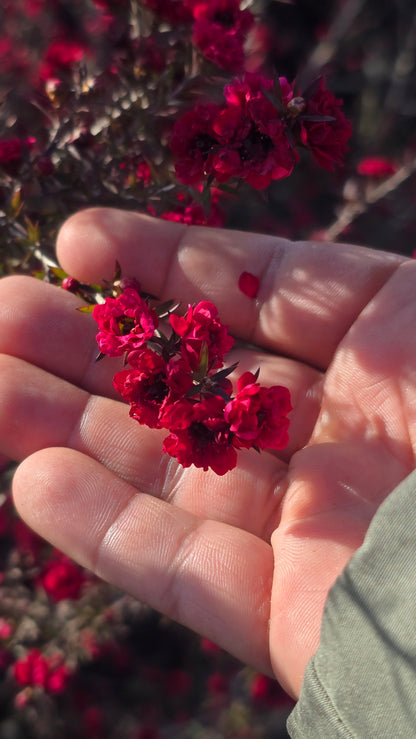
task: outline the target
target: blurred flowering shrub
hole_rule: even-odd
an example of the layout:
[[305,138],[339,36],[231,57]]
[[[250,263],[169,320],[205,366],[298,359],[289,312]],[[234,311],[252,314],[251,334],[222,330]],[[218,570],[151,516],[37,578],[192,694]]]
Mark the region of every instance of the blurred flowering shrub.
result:
[[77,0],[74,4],[64,1],[20,0],[2,3],[0,37],[2,114],[0,132],[0,226],[2,233],[2,270],[4,274],[52,256],[56,230],[69,213],[92,204],[139,209],[170,220],[219,226],[227,223],[227,210],[241,200],[241,189],[246,183],[259,190],[292,173],[302,148],[309,149],[321,166],[330,169],[343,161],[351,131],[338,99],[318,74],[305,89],[279,75],[267,61],[271,40],[267,37],[260,3],[241,3],[237,0],[178,0],[123,2]]
[[[33,273],[77,293],[79,284],[53,270],[56,232],[68,214],[92,204],[138,210],[169,220],[192,224],[259,230],[292,238],[345,239],[412,255],[416,236],[415,46],[416,14],[412,0],[394,4],[365,0],[295,0],[289,2],[251,0],[3,0],[0,11],[0,274]],[[192,635],[93,577],[34,535],[13,513],[8,490],[13,465],[2,459],[0,515],[0,735],[19,739],[71,737],[140,739],[160,737],[275,737],[291,704],[275,682],[244,667],[210,643]],[[143,353],[140,366],[120,372],[117,382],[136,414],[144,412],[145,374],[161,371],[154,357]],[[254,274],[235,275],[242,293],[255,300],[259,285]],[[160,407],[146,405],[146,423],[158,423]],[[230,423],[242,424],[241,408],[237,402],[230,411]],[[194,316],[189,314],[176,327],[185,335]],[[155,325],[155,318],[149,309],[143,335]],[[140,374],[132,396],[131,372]],[[243,380],[241,393],[255,386]],[[183,343],[191,357],[192,343]]]

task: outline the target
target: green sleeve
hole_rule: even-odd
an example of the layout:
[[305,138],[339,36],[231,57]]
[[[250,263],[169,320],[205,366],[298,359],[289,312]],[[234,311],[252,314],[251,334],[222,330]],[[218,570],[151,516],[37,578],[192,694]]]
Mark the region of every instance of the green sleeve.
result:
[[307,665],[299,700],[288,719],[288,733],[294,739],[380,738],[391,739],[412,739],[416,734],[416,470],[393,491],[379,508],[370,526],[363,544],[354,555],[331,589],[325,607],[319,648]]

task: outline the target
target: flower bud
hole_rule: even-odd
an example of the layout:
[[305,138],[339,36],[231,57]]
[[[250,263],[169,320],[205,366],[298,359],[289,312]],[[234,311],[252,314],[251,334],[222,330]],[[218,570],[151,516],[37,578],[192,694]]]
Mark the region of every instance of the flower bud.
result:
[[62,282],[62,288],[70,292],[75,293],[79,290],[80,284],[75,278],[68,276],[70,277],[65,277]]
[[287,107],[287,112],[290,117],[294,118],[300,115],[306,109],[306,104],[305,100],[301,97],[294,97],[288,102]]

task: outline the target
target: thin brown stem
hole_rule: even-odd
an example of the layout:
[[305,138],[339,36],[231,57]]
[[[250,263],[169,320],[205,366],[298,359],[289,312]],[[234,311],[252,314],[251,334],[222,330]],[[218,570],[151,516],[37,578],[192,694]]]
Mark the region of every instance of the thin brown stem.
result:
[[416,170],[416,158],[403,165],[400,169],[387,179],[377,186],[369,190],[361,201],[346,203],[336,219],[325,231],[325,241],[335,241],[352,222],[360,215],[366,212],[370,207],[379,202],[397,189],[398,187],[412,176]]

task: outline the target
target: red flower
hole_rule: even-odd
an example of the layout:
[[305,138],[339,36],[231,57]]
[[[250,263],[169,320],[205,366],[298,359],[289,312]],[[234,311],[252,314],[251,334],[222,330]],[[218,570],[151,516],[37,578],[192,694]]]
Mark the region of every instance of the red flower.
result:
[[186,394],[192,385],[192,379],[183,362],[172,359],[167,364],[162,357],[149,349],[144,349],[139,352],[129,354],[129,362],[133,365],[133,369],[125,369],[116,374],[113,381],[114,387],[131,406],[130,415],[140,423],[153,428],[160,428],[164,425],[161,420],[165,407]]
[[202,636],[200,644],[201,650],[207,654],[218,654],[222,653],[222,649],[216,644],[210,640]]
[[148,307],[137,291],[131,288],[126,288],[118,298],[107,297],[104,304],[94,306],[93,317],[100,328],[96,338],[101,352],[109,356],[120,356],[125,352],[140,348],[149,339],[153,336],[158,324],[158,318],[156,312]]
[[366,157],[360,161],[357,167],[357,172],[361,175],[368,177],[379,178],[384,178],[392,175],[397,171],[397,167],[385,157]]
[[244,44],[247,33],[254,24],[254,17],[249,10],[240,10],[240,0],[211,0],[203,2],[197,2],[194,8],[193,13],[195,20],[192,41],[210,61],[227,70],[237,72],[243,68],[244,62]]
[[0,139],[0,167],[12,176],[16,175],[26,153],[31,150],[36,141],[33,137],[29,137],[22,141],[22,140],[17,137]]
[[186,184],[193,184],[201,180],[203,176],[212,173],[212,160],[214,152],[218,147],[218,138],[213,129],[213,124],[222,108],[213,104],[197,105],[193,110],[187,112],[175,123],[170,141],[170,147],[175,159],[175,169],[178,180]]
[[85,575],[82,569],[71,560],[66,558],[62,558],[57,560],[52,560],[47,563],[40,575],[39,579],[40,583],[49,596],[56,601],[60,601],[69,598],[74,599],[78,599],[81,593],[82,587],[85,581]]
[[125,182],[127,186],[132,185],[134,181],[139,182],[146,186],[152,180],[152,175],[148,163],[139,157],[126,157],[119,163],[119,167],[126,176]]
[[224,182],[233,177],[245,180],[257,189],[263,189],[269,185],[271,181],[289,176],[299,155],[291,148],[286,132],[286,124],[278,110],[263,94],[263,90],[272,90],[274,82],[260,75],[247,73],[242,80],[237,78],[224,90],[228,105],[217,117],[213,124],[213,128],[221,146],[213,155],[212,168],[219,182]]
[[2,165],[7,164],[12,161],[20,161],[22,157],[23,151],[22,143],[19,138],[16,137],[8,139],[0,139],[0,164]]
[[287,445],[289,420],[286,415],[291,411],[290,394],[288,389],[282,386],[262,387],[256,381],[256,376],[250,372],[245,372],[237,382],[237,395],[225,406],[224,418],[230,425],[230,430],[234,434],[233,443],[236,448],[245,448],[256,447],[260,449],[282,449]]
[[[219,200],[224,198],[224,194],[216,188],[210,188],[210,206],[208,214],[199,203],[195,202],[191,196],[183,192],[179,192],[177,195],[178,204],[173,211],[163,213],[160,217],[165,220],[183,223],[190,225],[206,225],[216,227],[221,227],[224,225],[225,215],[218,204]],[[202,193],[203,189],[202,183],[195,188]]]
[[71,673],[69,669],[63,665],[62,665],[52,670],[48,678],[46,686],[47,692],[55,694],[60,694],[64,692],[67,686],[69,680],[71,676]]
[[211,370],[222,366],[224,356],[232,347],[234,342],[227,329],[218,319],[218,311],[213,303],[206,301],[202,301],[194,307],[189,305],[187,314],[183,318],[173,314],[169,317],[171,325],[176,334],[181,337],[181,354],[192,370],[197,371],[202,370],[201,364],[206,364],[206,369]]
[[63,72],[70,70],[74,64],[80,61],[89,53],[89,49],[85,46],[76,41],[67,39],[57,39],[51,43],[46,52],[40,71],[40,77],[44,80],[48,80],[55,77]]
[[26,657],[16,661],[13,666],[13,674],[16,681],[20,686],[36,686],[43,687],[45,691],[56,694],[64,691],[71,675],[70,671],[62,663],[62,658],[59,656],[48,658],[44,657],[37,649],[32,649],[27,653]]
[[257,296],[259,288],[259,278],[256,276],[248,272],[243,272],[240,276],[238,282],[238,286],[241,292],[247,296],[251,298],[255,298]]
[[[222,475],[235,467],[237,460],[237,454],[231,443],[230,426],[224,419],[224,409],[225,401],[218,396],[211,396],[195,403],[181,399],[166,412],[166,424],[171,428],[171,432],[164,442],[164,451],[176,458],[183,467],[188,467],[192,464],[207,471],[210,467],[217,475]],[[177,423],[176,429],[171,425]]]
[[250,688],[250,696],[253,702],[260,706],[269,707],[278,706],[287,708],[293,703],[292,699],[288,696],[274,679],[260,673],[256,673],[253,679]]
[[213,694],[223,694],[228,692],[229,688],[229,684],[225,676],[220,672],[215,672],[208,676],[207,685],[207,689],[208,693]]
[[13,632],[13,628],[10,623],[3,618],[0,618],[0,640],[6,640],[10,637]]
[[29,17],[36,17],[44,8],[45,0],[25,0],[24,5],[24,13]]
[[335,164],[342,165],[344,153],[348,150],[347,142],[351,135],[351,125],[341,110],[343,101],[336,98],[330,91],[325,88],[325,79],[322,77],[317,88],[310,97],[305,99],[306,105],[301,115],[316,117],[329,117],[334,120],[323,121],[299,118],[300,130],[300,140],[303,145],[310,149],[313,156],[322,167],[329,170],[333,169]]

